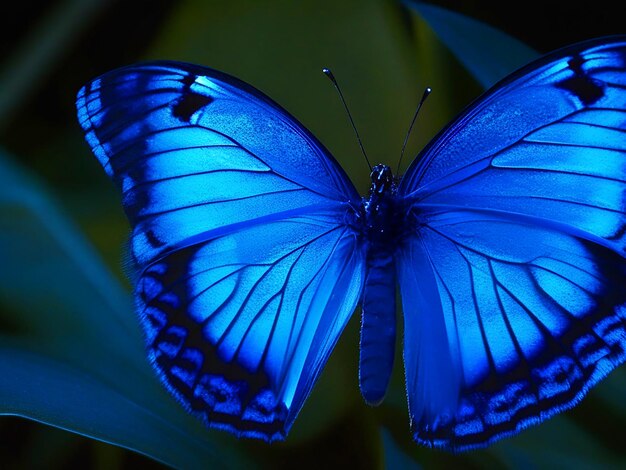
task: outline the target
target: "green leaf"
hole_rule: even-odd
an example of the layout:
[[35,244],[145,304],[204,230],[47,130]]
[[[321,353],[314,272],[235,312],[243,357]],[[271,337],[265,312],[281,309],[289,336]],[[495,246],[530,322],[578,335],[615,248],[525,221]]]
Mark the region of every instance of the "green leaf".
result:
[[6,339],[0,347],[0,373],[4,379],[0,385],[0,414],[22,416],[50,425],[75,432],[139,452],[169,465],[186,468],[197,468],[214,465],[222,468],[235,463],[233,458],[225,459],[226,454],[212,443],[170,423],[166,418],[121,394],[116,388],[96,378],[91,374],[22,347],[6,346]]
[[429,25],[436,33],[440,39],[485,89],[490,87],[505,76],[522,66],[538,57],[538,53],[520,41],[489,25],[452,11],[416,0],[404,0],[405,4],[416,11]]
[[418,470],[422,467],[401,449],[395,441],[391,433],[387,429],[381,428],[381,437],[383,442],[384,456],[384,469],[397,469]]
[[[12,313],[9,318],[4,312],[5,321],[25,335],[49,347],[54,353],[80,365],[91,364],[94,360],[102,361],[103,373],[107,373],[110,354],[129,361],[128,367],[143,368],[141,334],[132,312],[132,303],[129,296],[105,267],[86,240],[35,180],[13,164],[4,154],[0,152],[0,257],[4,261],[0,273],[0,300]],[[78,357],[74,354],[77,342],[84,348]],[[101,344],[103,337],[107,338],[106,344]]]

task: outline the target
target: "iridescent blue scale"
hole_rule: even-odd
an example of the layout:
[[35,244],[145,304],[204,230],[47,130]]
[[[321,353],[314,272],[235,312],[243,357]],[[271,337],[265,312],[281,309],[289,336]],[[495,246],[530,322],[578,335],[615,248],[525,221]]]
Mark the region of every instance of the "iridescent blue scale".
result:
[[472,104],[421,152],[398,184],[384,164],[374,167],[370,194],[362,200],[334,158],[302,125],[262,93],[235,78],[208,68],[173,62],[152,62],[115,70],[89,83],[78,93],[78,118],[94,154],[119,188],[132,229],[130,248],[137,275],[135,295],[150,359],[165,386],[189,410],[209,426],[268,441],[285,438],[358,302],[363,307],[359,383],[365,401],[375,405],[383,400],[392,369],[395,340],[396,282],[402,298],[404,359],[411,428],[417,443],[456,451],[481,447],[575,405],[593,385],[626,359],[626,37],[613,37],[584,42],[551,54],[514,73]]

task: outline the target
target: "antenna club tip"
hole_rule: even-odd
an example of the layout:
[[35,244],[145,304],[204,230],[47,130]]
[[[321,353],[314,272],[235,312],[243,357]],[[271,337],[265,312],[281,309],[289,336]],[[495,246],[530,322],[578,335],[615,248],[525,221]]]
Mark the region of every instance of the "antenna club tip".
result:
[[334,76],[332,72],[329,68],[324,67],[322,70],[323,73],[330,79],[334,82],[335,80]]
[[426,94],[430,94],[432,92],[432,88],[430,87],[426,87],[425,92]]

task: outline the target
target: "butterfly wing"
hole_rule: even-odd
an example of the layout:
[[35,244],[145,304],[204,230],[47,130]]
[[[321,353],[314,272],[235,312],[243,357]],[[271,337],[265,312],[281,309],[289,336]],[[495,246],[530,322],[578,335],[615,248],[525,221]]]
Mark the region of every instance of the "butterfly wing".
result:
[[546,56],[504,80],[470,107],[428,146],[404,177],[398,190],[406,205],[406,223],[412,234],[397,255],[405,321],[405,362],[412,429],[416,440],[427,445],[458,450],[480,447],[575,405],[588,390],[625,359],[626,269],[626,37],[618,37],[582,43]]
[[172,62],[155,62],[119,69],[92,81],[79,92],[77,102],[79,122],[96,157],[122,192],[124,209],[131,223],[130,252],[137,276],[135,293],[138,311],[147,339],[149,355],[163,382],[187,409],[203,418],[208,425],[243,435],[270,440],[283,438],[311,389],[358,300],[363,282],[363,258],[350,222],[354,206],[360,203],[359,196],[332,156],[295,119],[259,91],[234,78],[207,68]]

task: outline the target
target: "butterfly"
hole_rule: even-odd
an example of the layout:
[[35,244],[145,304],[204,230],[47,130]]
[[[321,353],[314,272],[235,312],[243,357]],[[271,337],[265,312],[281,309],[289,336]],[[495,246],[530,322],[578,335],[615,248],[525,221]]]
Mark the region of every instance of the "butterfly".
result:
[[589,40],[551,53],[510,75],[478,99],[429,143],[399,180],[385,164],[373,167],[370,194],[362,198],[330,152],[289,113],[254,87],[217,70],[179,62],[150,62],[114,70],[86,84],[77,95],[78,119],[92,152],[122,193],[122,203],[131,225],[130,253],[134,267],[136,308],[145,334],[149,358],[165,386],[185,408],[211,427],[266,441],[284,440],[358,303],[362,308],[359,385],[366,403],[380,404],[389,383],[396,337],[396,283],[400,286],[403,320],[403,353],[412,437],[421,445],[459,451],[482,447],[575,405],[599,381],[626,358],[626,36]]

